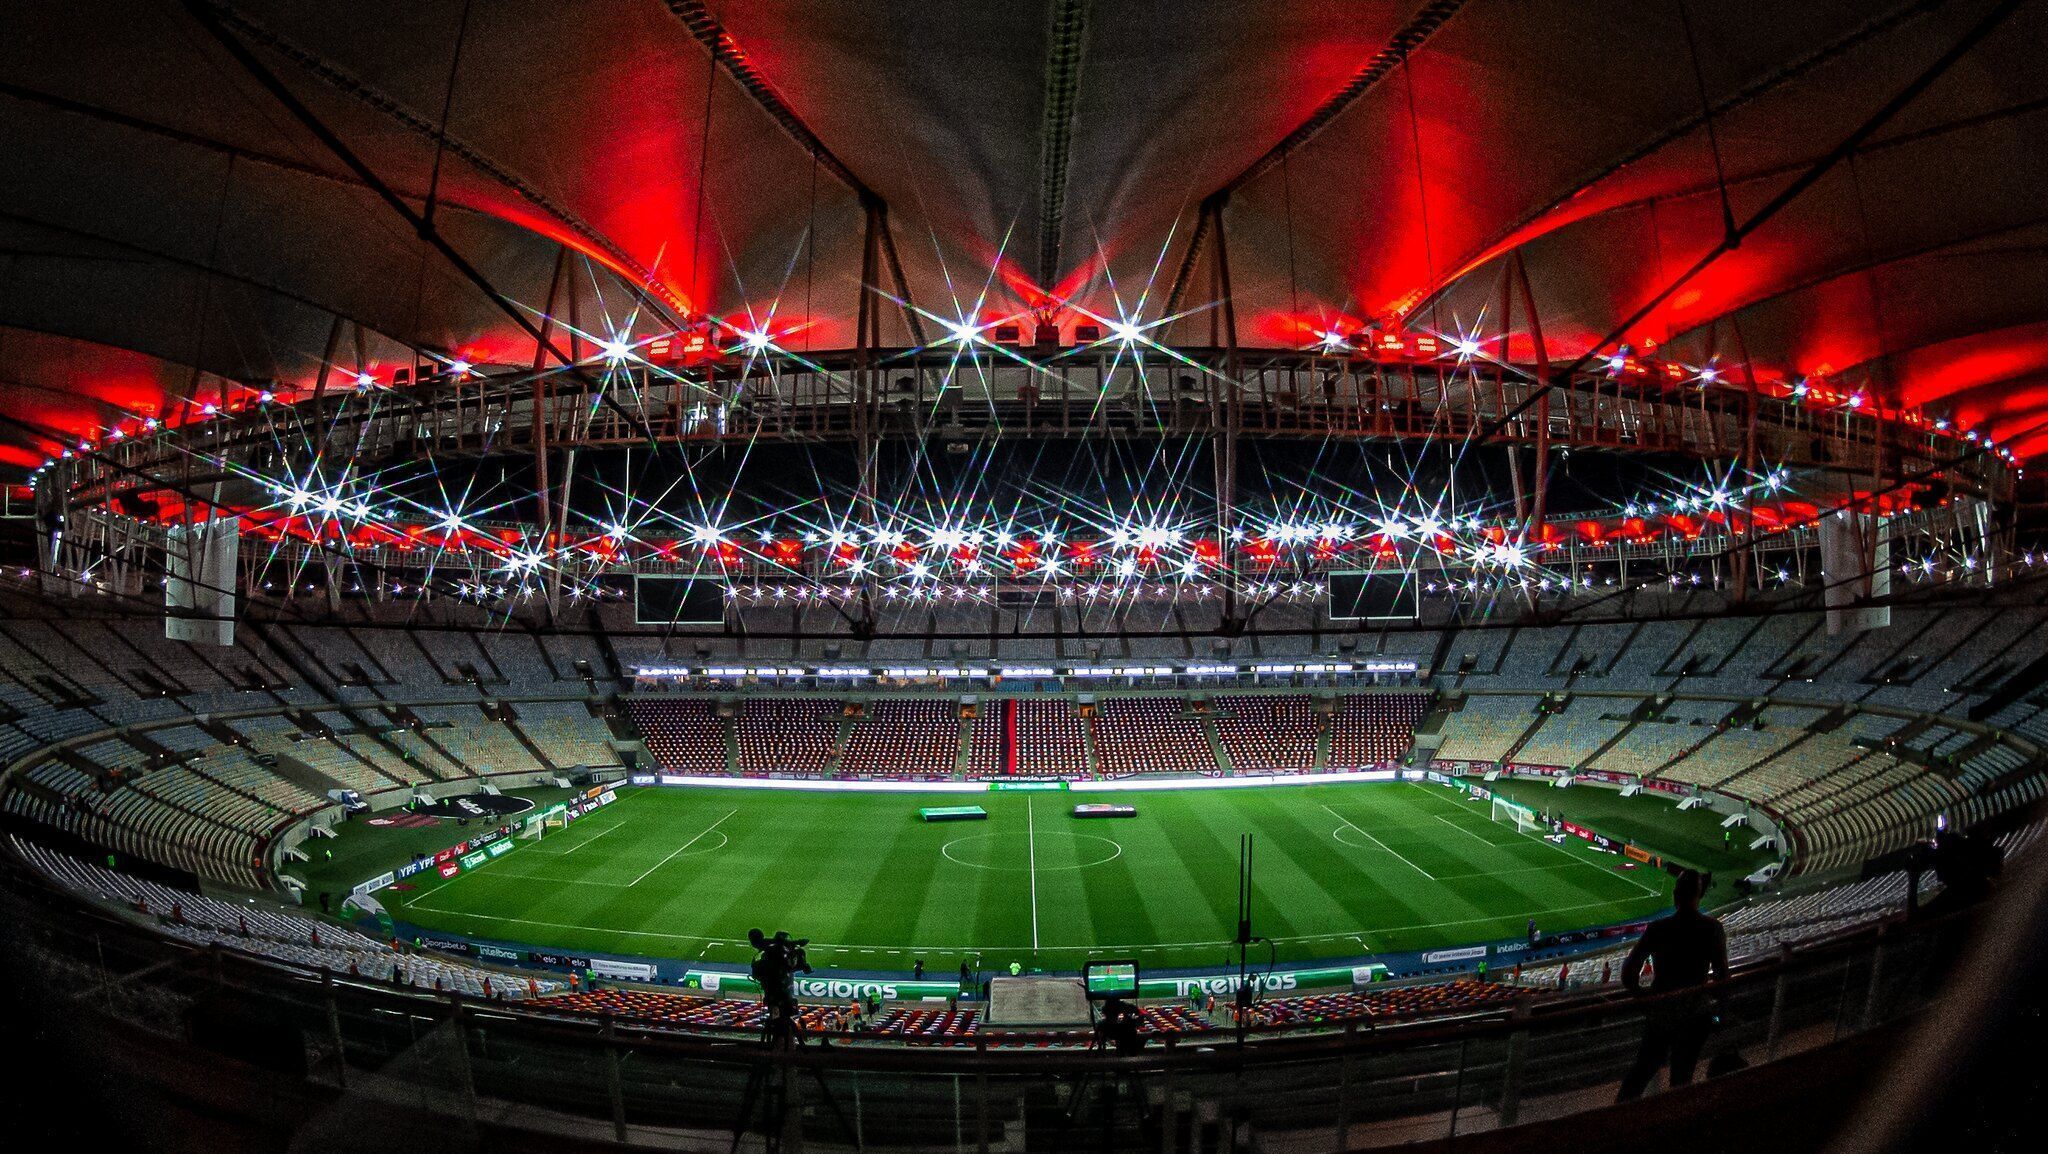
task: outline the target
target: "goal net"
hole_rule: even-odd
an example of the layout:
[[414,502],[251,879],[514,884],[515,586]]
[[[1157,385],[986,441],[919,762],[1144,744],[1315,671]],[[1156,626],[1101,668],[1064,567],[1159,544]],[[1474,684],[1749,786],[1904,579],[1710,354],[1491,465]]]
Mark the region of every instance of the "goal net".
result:
[[1545,830],[1536,812],[1532,807],[1495,795],[1491,799],[1491,819],[1497,822],[1512,823],[1518,832],[1541,835]]
[[520,837],[524,839],[538,839],[567,828],[568,818],[565,807],[557,807],[545,813],[527,818],[520,831]]

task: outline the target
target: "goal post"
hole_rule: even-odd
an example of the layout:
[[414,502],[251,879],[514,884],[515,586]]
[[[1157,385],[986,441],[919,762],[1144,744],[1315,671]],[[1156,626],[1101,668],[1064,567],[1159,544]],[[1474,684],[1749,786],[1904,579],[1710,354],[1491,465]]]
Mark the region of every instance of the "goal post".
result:
[[568,820],[567,806],[557,804],[544,812],[530,816],[525,821],[518,835],[524,839],[539,839],[567,828]]
[[1527,805],[1513,801],[1496,794],[1491,797],[1491,819],[1497,822],[1512,823],[1518,832],[1541,834],[1545,831],[1536,810]]

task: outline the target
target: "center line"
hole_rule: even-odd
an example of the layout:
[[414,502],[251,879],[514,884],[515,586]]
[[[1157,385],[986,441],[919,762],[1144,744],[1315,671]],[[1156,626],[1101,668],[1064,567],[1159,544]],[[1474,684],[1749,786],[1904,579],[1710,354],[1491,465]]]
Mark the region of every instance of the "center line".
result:
[[632,887],[670,860],[713,831],[726,820],[735,815],[738,811],[733,809],[688,841],[679,846],[633,881],[627,884],[628,889]]
[[1035,811],[1031,795],[1027,794],[1027,837],[1033,943],[1033,951],[1039,950],[1038,906],[1035,863]]
[[1343,824],[1371,840],[1376,845],[1390,853],[1433,882],[1439,879],[1395,850],[1367,831],[1359,827],[1325,803],[1323,808],[1337,818]]

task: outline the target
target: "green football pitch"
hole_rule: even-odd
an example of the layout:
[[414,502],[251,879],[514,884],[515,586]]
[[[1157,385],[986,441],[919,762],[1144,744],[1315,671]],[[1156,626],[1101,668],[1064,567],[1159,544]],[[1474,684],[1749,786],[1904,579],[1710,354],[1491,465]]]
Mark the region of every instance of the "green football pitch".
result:
[[[1282,961],[1428,949],[1524,935],[1527,919],[1552,932],[1624,920],[1668,906],[1670,878],[1568,838],[1562,846],[1489,819],[1489,806],[1443,787],[1410,782],[1123,793],[1001,792],[967,795],[645,787],[622,790],[616,803],[476,870],[378,894],[394,916],[429,929],[569,950],[743,963],[749,927],[809,937],[815,966],[905,971],[916,958],[939,974],[973,958],[979,968],[1076,969],[1089,958],[1133,957],[1153,967],[1209,967],[1231,963],[1240,833],[1254,834],[1254,925]],[[985,821],[926,823],[918,807],[966,803],[986,808]],[[1131,803],[1137,817],[1083,820],[1070,815],[1077,802]],[[1668,803],[1641,799],[1644,810],[1681,820]]]

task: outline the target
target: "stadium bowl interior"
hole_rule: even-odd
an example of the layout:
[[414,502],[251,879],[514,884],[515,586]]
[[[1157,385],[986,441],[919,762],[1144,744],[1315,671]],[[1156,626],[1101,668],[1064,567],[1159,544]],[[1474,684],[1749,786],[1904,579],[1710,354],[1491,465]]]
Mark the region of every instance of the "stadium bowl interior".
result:
[[1899,4],[1273,3],[1241,6],[622,3],[598,6],[28,0],[1,54],[0,285],[0,985],[37,1067],[7,1089],[23,1138],[173,1149],[313,1149],[1328,1150],[1385,1147],[1905,1149],[1954,1133],[2033,1148],[2046,852],[2048,599],[2039,539],[2048,273],[2040,242],[2048,5],[1984,0]]

